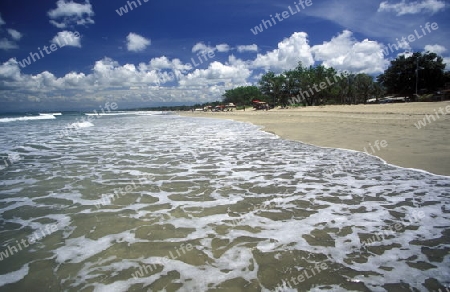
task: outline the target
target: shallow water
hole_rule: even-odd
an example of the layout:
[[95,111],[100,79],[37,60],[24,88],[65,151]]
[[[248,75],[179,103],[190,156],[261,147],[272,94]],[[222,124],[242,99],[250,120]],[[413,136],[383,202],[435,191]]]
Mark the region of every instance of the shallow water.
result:
[[[1,155],[16,157],[0,173],[0,242],[3,255],[0,265],[0,291],[273,291],[277,288],[281,291],[434,291],[450,285],[450,178],[391,166],[374,157],[357,152],[321,148],[280,139],[251,125],[229,121],[136,113],[100,117],[71,131],[61,132],[66,126],[76,123],[75,116],[58,116],[54,119],[6,122],[0,124]],[[27,247],[19,242],[34,235],[36,242]]]

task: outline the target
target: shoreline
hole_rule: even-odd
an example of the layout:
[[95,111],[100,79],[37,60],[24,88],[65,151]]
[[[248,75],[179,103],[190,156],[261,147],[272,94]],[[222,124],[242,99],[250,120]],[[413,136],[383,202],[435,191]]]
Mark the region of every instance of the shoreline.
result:
[[[182,116],[227,119],[255,124],[262,127],[262,130],[278,135],[282,139],[292,140],[321,147],[336,148],[365,152],[365,148],[369,154],[379,157],[387,163],[406,168],[411,168],[421,170],[439,175],[450,176],[450,140],[447,136],[450,132],[450,101],[442,102],[406,103],[367,105],[335,105],[282,109],[275,109],[267,111],[256,111],[251,108],[230,112],[176,112]],[[381,141],[385,141],[385,147],[380,146]]]

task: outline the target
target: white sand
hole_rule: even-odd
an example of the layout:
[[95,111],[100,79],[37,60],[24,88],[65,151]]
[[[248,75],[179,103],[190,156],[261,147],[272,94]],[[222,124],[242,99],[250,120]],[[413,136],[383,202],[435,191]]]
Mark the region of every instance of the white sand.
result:
[[[276,109],[268,111],[255,111],[251,109],[229,112],[180,112],[180,115],[215,118],[223,118],[252,123],[256,125],[263,126],[265,130],[276,134],[283,138],[307,143],[320,146],[349,149],[364,151],[365,147],[371,153],[385,160],[389,163],[404,167],[421,169],[437,174],[450,175],[450,140],[447,136],[450,132],[450,102],[437,102],[435,103],[411,103],[372,105],[334,106],[313,107],[290,109]],[[415,125],[419,120],[423,120],[426,114],[432,115],[436,121],[429,117],[430,122],[425,120],[427,125],[419,130]],[[377,141],[385,140],[387,144],[386,148],[374,146]]]

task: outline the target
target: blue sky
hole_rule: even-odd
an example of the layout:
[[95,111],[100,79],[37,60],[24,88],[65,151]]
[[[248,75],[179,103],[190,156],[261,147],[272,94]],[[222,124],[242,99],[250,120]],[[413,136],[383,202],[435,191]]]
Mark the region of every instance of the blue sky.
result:
[[139,106],[151,106],[172,103],[189,104],[220,100],[224,91],[238,86],[255,85],[261,75],[269,70],[279,73],[295,67],[299,61],[308,66],[320,64],[355,73],[366,73],[375,76],[383,72],[395,57],[415,51],[433,51],[444,57],[445,61],[450,64],[449,13],[450,4],[443,0],[396,0],[378,1],[372,0],[272,1],[250,0],[183,1],[129,0],[92,1],[86,0],[1,0],[0,5],[0,111],[94,109],[106,102],[116,102],[121,109]]

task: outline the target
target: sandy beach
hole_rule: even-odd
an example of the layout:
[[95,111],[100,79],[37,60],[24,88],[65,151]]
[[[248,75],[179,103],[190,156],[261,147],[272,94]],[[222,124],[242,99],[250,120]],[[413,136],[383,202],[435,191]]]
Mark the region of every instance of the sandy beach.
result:
[[[412,103],[369,105],[322,106],[286,109],[275,109],[268,111],[255,111],[248,107],[246,111],[220,112],[180,112],[180,115],[212,118],[231,119],[237,121],[247,122],[257,125],[262,126],[265,131],[272,132],[285,139],[293,140],[324,147],[342,148],[368,152],[381,158],[389,163],[403,167],[420,169],[436,174],[450,176],[450,145],[448,137],[450,130],[450,102],[437,102],[433,103]],[[422,125],[418,128],[418,121],[422,121]]]

